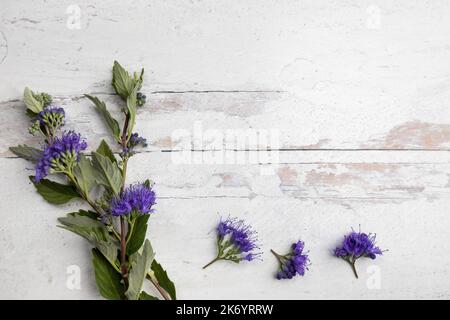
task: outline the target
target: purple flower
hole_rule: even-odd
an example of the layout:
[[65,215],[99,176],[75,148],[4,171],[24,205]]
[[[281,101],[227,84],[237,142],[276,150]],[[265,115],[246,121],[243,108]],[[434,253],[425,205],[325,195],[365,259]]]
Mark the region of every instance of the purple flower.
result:
[[137,185],[132,185],[125,189],[123,193],[118,197],[113,198],[111,202],[111,215],[116,216],[127,215],[134,211],[138,213],[143,214],[153,213],[154,209],[151,208],[156,202],[156,197],[155,193],[149,185],[145,184],[135,184]]
[[261,255],[257,241],[257,234],[250,225],[245,224],[244,220],[239,220],[235,218],[228,218],[228,219],[220,221],[216,229],[217,233],[217,239],[218,253],[216,258],[205,266],[202,268],[204,268],[219,260],[228,260],[237,263],[244,261],[251,261],[257,258]]
[[57,107],[48,107],[38,113],[37,118],[38,119],[41,125],[47,125],[56,128],[62,126],[64,123],[65,116],[65,112],[63,108]]
[[143,147],[147,147],[147,143],[146,139],[142,137],[137,133],[133,133],[130,137],[126,147],[124,147],[121,153],[122,158],[132,156],[134,153],[134,148],[140,145]]
[[87,148],[87,143],[82,139],[80,135],[72,131],[63,133],[62,137],[57,137],[45,147],[42,157],[39,159],[35,169],[35,176],[34,181],[37,183],[50,173],[54,172],[57,173],[70,172],[78,161],[79,159],[79,153]]
[[142,137],[140,137],[138,133],[133,133],[130,138],[129,143],[131,147],[133,147],[139,144],[143,144],[141,145],[146,146],[146,139]]
[[36,132],[40,132],[46,136],[51,136],[51,137],[55,136],[57,131],[60,127],[64,125],[65,121],[65,112],[63,108],[55,107],[45,107],[42,111],[38,113],[28,129],[30,134],[34,135]]
[[303,276],[308,268],[309,258],[307,254],[303,252],[304,246],[304,241],[299,241],[292,244],[290,252],[284,255],[281,255],[272,250],[271,251],[275,256],[278,260],[280,264],[280,268],[276,275],[276,279],[290,279],[297,275]]
[[368,257],[372,259],[376,259],[376,255],[382,255],[382,250],[376,246],[375,238],[376,240],[376,235],[371,233],[367,234],[360,232],[353,231],[347,235],[345,235],[342,245],[335,248],[334,252],[335,256],[339,257],[349,262],[357,279],[358,277],[356,270],[355,265],[356,260],[362,257]]

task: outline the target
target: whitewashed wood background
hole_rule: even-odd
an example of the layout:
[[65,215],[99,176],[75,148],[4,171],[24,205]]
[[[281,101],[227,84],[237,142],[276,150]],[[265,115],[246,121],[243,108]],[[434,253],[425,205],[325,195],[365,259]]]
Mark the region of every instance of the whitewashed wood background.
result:
[[[0,7],[0,298],[17,299],[100,299],[95,286],[88,243],[73,234],[56,227],[56,218],[81,206],[77,202],[58,207],[45,203],[27,180],[33,166],[11,154],[7,147],[21,143],[38,144],[28,133],[21,96],[24,86],[52,93],[67,111],[70,127],[82,132],[93,146],[109,134],[83,93],[94,93],[113,106],[117,101],[110,86],[112,60],[116,59],[129,69],[146,68],[145,92],[149,103],[139,112],[137,129],[151,142],[148,149],[131,160],[129,183],[152,177],[160,199],[148,233],[159,258],[177,285],[179,298],[236,299],[389,298],[450,298],[450,19],[450,2],[443,0],[416,0],[268,1],[264,0],[202,1],[24,1],[2,0]],[[198,120],[205,129],[279,129],[279,164],[272,175],[262,175],[261,165],[248,163],[241,165],[175,164],[173,133],[182,128],[191,131]],[[200,268],[215,255],[213,228],[222,214],[247,218],[259,232],[265,253],[262,262],[235,264],[219,263],[204,271]],[[355,280],[348,265],[330,254],[344,233],[360,225],[363,231],[378,233],[379,245],[390,250],[376,261],[359,261],[360,280]],[[268,250],[283,251],[298,238],[305,240],[313,264],[305,277],[279,282],[273,278],[277,263]],[[70,265],[81,267],[81,290],[72,290],[66,284]],[[248,146],[232,152],[244,155]],[[196,148],[197,156],[206,153]]]

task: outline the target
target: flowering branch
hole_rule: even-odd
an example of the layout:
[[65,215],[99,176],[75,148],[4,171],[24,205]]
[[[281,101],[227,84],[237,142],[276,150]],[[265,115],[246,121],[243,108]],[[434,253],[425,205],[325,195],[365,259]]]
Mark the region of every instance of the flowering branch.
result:
[[279,254],[273,250],[270,252],[275,256],[279,263],[279,270],[276,275],[276,278],[280,280],[283,279],[290,279],[297,275],[304,276],[306,270],[308,270],[309,257],[304,251],[304,241],[299,241],[292,244],[290,252],[284,255]]
[[[149,215],[153,213],[156,197],[152,183],[148,181],[126,187],[126,174],[129,158],[135,154],[135,148],[146,145],[146,140],[133,131],[137,109],[145,104],[146,97],[140,91],[143,80],[144,71],[130,75],[118,62],[114,62],[112,84],[116,92],[126,103],[124,124],[121,131],[118,121],[111,116],[104,102],[93,96],[85,95],[92,101],[110,129],[121,149],[119,162],[107,143],[103,140],[89,158],[83,153],[87,148],[87,143],[81,136],[73,131],[61,132],[61,128],[65,123],[65,112],[63,108],[53,106],[51,96],[45,93],[36,93],[26,87],[24,94],[24,101],[27,107],[27,114],[31,117],[30,134],[43,134],[45,145],[43,150],[24,145],[10,148],[17,156],[35,163],[35,175],[31,178],[39,194],[47,201],[54,204],[63,204],[75,198],[84,199],[94,211],[78,210],[58,219],[62,227],[87,239],[93,246],[93,262],[97,285],[102,296],[108,299],[130,299],[151,300],[158,299],[142,291],[143,283],[147,277],[164,299],[176,299],[175,287],[166,272],[154,258],[154,254],[149,241],[145,239]],[[48,175],[62,175],[70,184],[63,184],[47,179]],[[117,222],[120,226],[120,232],[116,231]]]

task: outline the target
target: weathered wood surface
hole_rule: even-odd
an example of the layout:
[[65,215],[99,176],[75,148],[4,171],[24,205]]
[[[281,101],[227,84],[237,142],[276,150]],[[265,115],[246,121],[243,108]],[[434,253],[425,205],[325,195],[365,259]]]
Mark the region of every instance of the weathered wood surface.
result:
[[[450,298],[450,215],[450,108],[450,40],[449,3],[445,1],[342,1],[335,3],[316,1],[140,1],[77,1],[81,15],[81,29],[67,28],[67,4],[59,1],[3,1],[0,13],[0,217],[0,278],[3,298],[99,298],[93,278],[88,246],[83,240],[55,226],[57,217],[80,206],[77,202],[58,207],[45,203],[34,191],[27,178],[33,167],[10,153],[7,147],[21,143],[39,144],[28,132],[21,95],[24,86],[56,94],[56,102],[66,108],[69,127],[81,131],[93,148],[109,133],[83,93],[95,94],[107,102],[113,113],[119,116],[120,106],[110,87],[110,67],[115,58],[130,68],[146,67],[147,106],[139,110],[137,130],[149,140],[149,147],[130,161],[129,183],[151,177],[156,183],[159,200],[148,234],[159,257],[176,283],[181,298]],[[221,214],[245,217],[258,229],[265,253],[263,262],[238,265],[221,263],[204,272],[200,267],[214,256],[214,226]],[[381,259],[360,263],[361,280],[354,280],[347,264],[331,256],[332,249],[345,232],[360,225],[363,230],[377,232],[380,246],[390,249]],[[299,237],[306,240],[313,264],[305,278],[279,282],[272,278],[277,265],[268,250],[282,250]],[[222,134],[229,130],[275,130],[278,138],[257,144],[211,144],[207,136],[203,145],[194,139],[188,147],[178,141],[180,129],[194,135],[199,125],[203,133],[213,130]],[[212,150],[224,150],[244,163],[207,164]],[[81,266],[81,290],[68,289],[66,269],[71,265]],[[189,148],[194,163],[179,163],[179,155]],[[276,158],[261,158],[268,146],[276,153]],[[380,275],[380,288],[373,288],[373,272]]]

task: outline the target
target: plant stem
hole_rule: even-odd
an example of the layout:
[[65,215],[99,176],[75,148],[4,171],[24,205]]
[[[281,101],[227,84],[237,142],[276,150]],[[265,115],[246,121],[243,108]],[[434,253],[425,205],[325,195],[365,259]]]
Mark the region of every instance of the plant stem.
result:
[[208,263],[204,266],[203,267],[202,269],[206,269],[206,268],[214,263],[219,260],[220,260],[222,259],[218,257],[220,256],[217,257]]
[[[122,132],[120,144],[121,146],[124,151],[127,146],[127,133],[129,124],[130,116],[128,112],[125,119],[125,121]],[[124,191],[126,179],[126,175],[128,158],[126,155],[123,160],[122,175],[121,187],[120,194]]]
[[271,248],[270,252],[279,260],[281,260],[282,256],[277,253],[273,250]]
[[134,228],[135,221],[129,221],[128,224],[128,228],[129,228],[127,233],[126,242],[127,242],[127,244],[130,239],[132,235]]
[[128,271],[126,265],[126,243],[125,226],[125,222],[123,216],[120,216],[121,233],[120,234],[121,238],[120,243],[121,241],[121,269],[122,277],[125,283],[126,287],[128,286]]
[[351,266],[351,267],[356,278],[358,279],[358,275],[357,272],[355,265],[356,260],[351,261],[347,260]]
[[124,191],[126,179],[126,175],[127,167],[128,157],[125,157],[123,160],[122,177],[121,189],[120,192],[122,193]]
[[[120,216],[120,240],[121,250],[120,248],[121,271],[122,277],[124,281],[125,287],[128,288],[128,272],[126,264],[126,243],[125,224],[125,220],[123,216]],[[122,132],[121,139],[120,143],[123,149],[125,149],[127,144],[127,133],[130,117],[129,113],[127,113],[124,124]],[[122,194],[125,188],[126,178],[127,162],[128,158],[125,158],[123,163],[122,174],[122,179],[121,183],[120,194]]]
[[124,147],[126,147],[127,139],[127,134],[130,118],[130,116],[129,111],[126,115],[126,116],[123,129],[122,131],[121,140],[121,145]]
[[168,293],[162,288],[156,280],[157,279],[154,279],[152,275],[148,274],[147,273],[147,278],[155,287],[161,295],[165,300],[172,300],[172,299]]

